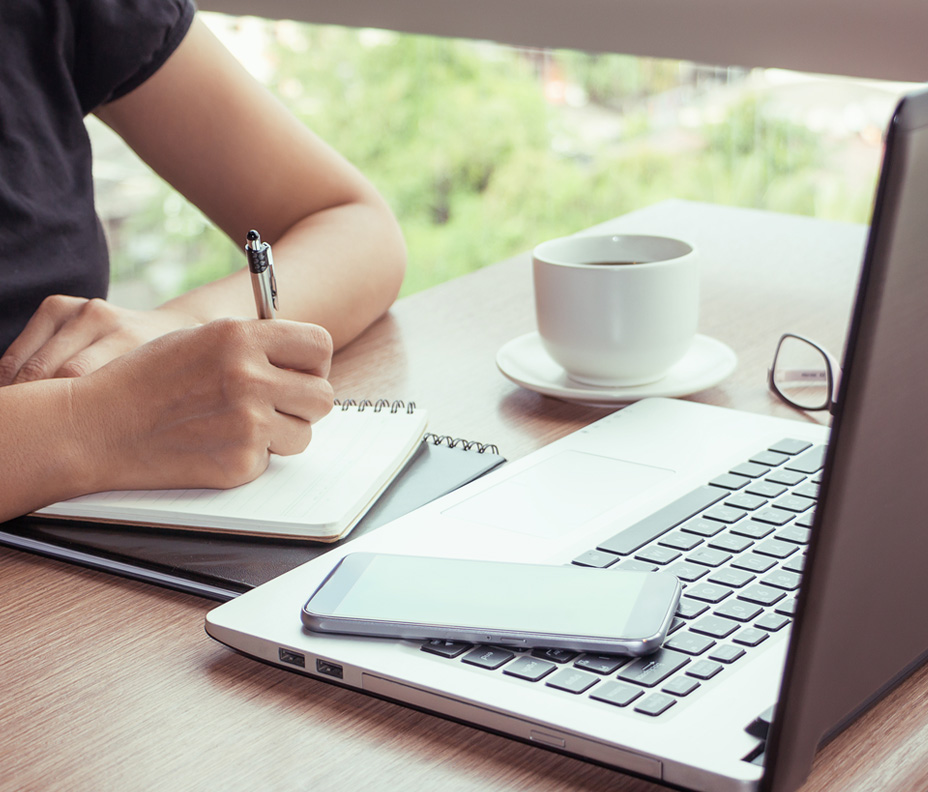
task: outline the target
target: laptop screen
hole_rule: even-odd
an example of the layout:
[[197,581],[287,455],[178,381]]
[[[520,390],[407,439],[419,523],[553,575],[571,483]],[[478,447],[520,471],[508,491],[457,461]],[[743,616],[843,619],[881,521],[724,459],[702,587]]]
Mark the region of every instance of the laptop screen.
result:
[[816,748],[928,658],[928,635],[913,618],[928,601],[928,540],[923,493],[928,477],[928,331],[928,90],[902,100],[890,125],[871,228],[848,342],[843,377],[814,529],[781,694],[768,745],[764,788],[778,792],[798,788],[808,774]]

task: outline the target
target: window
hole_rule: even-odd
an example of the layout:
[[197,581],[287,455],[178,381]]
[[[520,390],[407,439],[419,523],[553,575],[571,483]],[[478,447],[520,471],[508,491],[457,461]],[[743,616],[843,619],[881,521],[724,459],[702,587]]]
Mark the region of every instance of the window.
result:
[[[403,292],[407,294],[531,248],[536,242],[578,230],[666,198],[683,198],[860,222],[868,221],[881,152],[881,136],[898,97],[911,87],[907,84],[834,78],[770,69],[730,69],[669,60],[508,47],[483,42],[211,14],[203,17],[235,54],[303,120],[363,170],[390,201],[406,233],[410,262]],[[156,304],[183,290],[244,266],[243,252],[147,170],[113,134],[92,119],[88,122],[94,142],[98,208],[112,245],[112,300],[137,307]]]

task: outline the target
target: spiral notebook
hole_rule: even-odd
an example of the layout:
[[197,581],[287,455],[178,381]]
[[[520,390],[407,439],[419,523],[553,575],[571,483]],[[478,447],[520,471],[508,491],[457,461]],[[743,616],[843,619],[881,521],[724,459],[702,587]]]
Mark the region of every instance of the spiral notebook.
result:
[[291,456],[272,455],[268,469],[255,480],[231,489],[190,489],[114,491],[90,494],[54,504],[35,513],[39,516],[156,527],[332,542],[344,536],[360,519],[412,455],[425,434],[427,419],[425,411],[403,402],[382,400],[338,403],[330,414],[313,426],[313,439],[303,453]]
[[222,601],[228,600],[333,549],[373,531],[396,518],[474,480],[505,462],[496,445],[428,432],[424,435],[408,461],[350,531],[336,542],[305,541],[223,532],[203,532],[73,519],[25,516],[0,525],[0,545]]

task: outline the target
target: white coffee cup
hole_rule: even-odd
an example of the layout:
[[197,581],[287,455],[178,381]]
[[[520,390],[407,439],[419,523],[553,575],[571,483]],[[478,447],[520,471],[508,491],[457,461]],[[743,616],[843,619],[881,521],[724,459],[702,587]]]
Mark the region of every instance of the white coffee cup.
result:
[[613,234],[600,236],[578,235],[551,240],[538,245],[533,253],[533,273],[538,331],[545,350],[566,372],[569,378],[583,385],[614,387],[634,386],[657,381],[687,353],[694,339],[698,319],[699,279],[696,252],[691,244],[669,237]]

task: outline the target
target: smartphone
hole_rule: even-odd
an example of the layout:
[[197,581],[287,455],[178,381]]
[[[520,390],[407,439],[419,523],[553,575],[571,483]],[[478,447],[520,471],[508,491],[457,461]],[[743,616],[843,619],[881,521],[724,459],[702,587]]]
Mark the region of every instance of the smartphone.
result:
[[682,587],[676,577],[666,572],[645,572],[359,552],[344,556],[307,601],[302,611],[303,624],[310,631],[407,639],[439,639],[508,646],[562,648],[588,652],[641,655],[652,652],[661,646],[676,610]]

